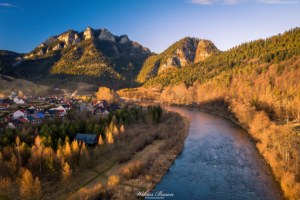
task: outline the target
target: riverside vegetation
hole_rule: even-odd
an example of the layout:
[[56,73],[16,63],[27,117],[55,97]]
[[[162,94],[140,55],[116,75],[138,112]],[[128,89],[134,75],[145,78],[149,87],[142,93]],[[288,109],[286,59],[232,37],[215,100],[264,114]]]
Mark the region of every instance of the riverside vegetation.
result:
[[[155,186],[183,147],[183,142],[187,134],[188,124],[178,113],[164,112],[160,106],[150,106],[144,110],[142,107],[125,105],[121,110],[111,112],[105,117],[100,117],[89,112],[72,111],[68,113],[67,121],[63,122],[59,117],[55,117],[54,122],[46,121],[36,125],[27,124],[22,131],[9,129],[0,138],[0,193],[2,199],[59,199],[63,198],[78,199],[108,199],[112,197],[136,199],[133,191],[147,190]],[[77,133],[85,133],[96,134],[99,138],[98,145],[94,148],[90,148],[80,141],[73,140]],[[155,159],[166,160],[162,163],[157,163]]]
[[247,129],[258,149],[270,165],[288,199],[300,199],[299,146],[299,128],[300,84],[299,80],[300,70],[300,59],[299,54],[300,46],[300,29],[293,29],[283,34],[264,40],[260,40],[241,45],[218,55],[213,55],[205,61],[181,69],[171,70],[158,76],[146,82],[146,87],[134,89],[126,89],[116,92],[121,96],[139,99],[155,99],[171,104],[183,105],[221,114],[237,121]]

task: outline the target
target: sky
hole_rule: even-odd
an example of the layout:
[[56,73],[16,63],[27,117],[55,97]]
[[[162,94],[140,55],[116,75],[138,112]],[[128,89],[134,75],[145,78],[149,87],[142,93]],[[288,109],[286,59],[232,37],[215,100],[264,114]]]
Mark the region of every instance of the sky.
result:
[[152,52],[160,53],[177,41],[187,36],[211,40],[219,50],[224,51],[242,43],[283,33],[291,28],[300,27],[300,0],[275,0],[271,1],[257,0],[99,0],[95,1],[89,0],[84,1],[70,0],[0,0],[0,49],[13,51],[21,53],[28,53],[51,36],[58,35],[70,29],[83,32],[89,26],[95,29],[100,28],[105,28],[115,35],[128,35],[129,39],[149,48]]

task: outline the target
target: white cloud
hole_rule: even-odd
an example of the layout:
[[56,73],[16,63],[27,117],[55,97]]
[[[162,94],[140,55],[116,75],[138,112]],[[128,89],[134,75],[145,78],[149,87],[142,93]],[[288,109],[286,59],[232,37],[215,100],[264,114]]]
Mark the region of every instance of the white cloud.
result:
[[190,0],[187,2],[193,3],[205,5],[210,5],[221,2],[221,3],[226,4],[236,4],[238,3],[248,1],[246,0]]
[[4,6],[11,7],[12,5],[13,4],[4,3],[0,3],[0,6]]

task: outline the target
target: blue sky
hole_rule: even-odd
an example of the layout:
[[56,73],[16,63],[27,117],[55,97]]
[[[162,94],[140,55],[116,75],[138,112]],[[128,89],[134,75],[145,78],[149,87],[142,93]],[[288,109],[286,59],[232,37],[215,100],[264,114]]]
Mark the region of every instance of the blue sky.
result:
[[42,1],[28,0],[0,0],[0,49],[10,50],[22,53],[26,53],[32,50],[49,37],[53,35],[57,35],[71,29],[78,31],[83,31],[89,26],[95,29],[100,28],[105,28],[115,35],[120,35],[127,34],[130,39],[139,43],[148,48],[153,52],[160,53],[175,42],[186,36],[197,37],[201,39],[210,39],[221,50],[226,50],[234,46],[244,42],[276,35],[285,31],[291,28],[300,27],[300,0],[287,0],[283,1],[277,0],[270,1],[258,0],[140,0],[99,0],[95,1],[57,0]]

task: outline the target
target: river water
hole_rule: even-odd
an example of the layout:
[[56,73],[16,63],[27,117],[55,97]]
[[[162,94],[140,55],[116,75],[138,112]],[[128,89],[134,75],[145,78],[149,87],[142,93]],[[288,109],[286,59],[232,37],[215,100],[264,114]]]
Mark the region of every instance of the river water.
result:
[[204,199],[271,199],[269,200],[283,199],[283,195],[278,183],[275,180],[268,165],[264,161],[245,130],[231,121],[219,116],[199,111],[191,110],[175,107],[165,107],[169,110],[178,112],[189,119],[190,125],[188,136],[185,141],[183,150],[157,186],[152,191],[154,198],[147,197],[144,199],[154,199],[156,191],[162,191],[163,194],[170,194],[174,196],[166,197],[161,199],[199,200]]

